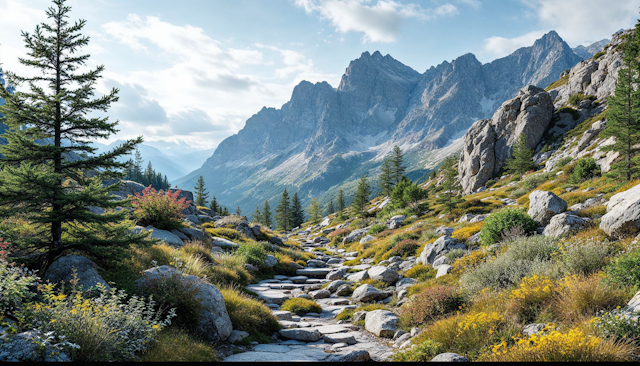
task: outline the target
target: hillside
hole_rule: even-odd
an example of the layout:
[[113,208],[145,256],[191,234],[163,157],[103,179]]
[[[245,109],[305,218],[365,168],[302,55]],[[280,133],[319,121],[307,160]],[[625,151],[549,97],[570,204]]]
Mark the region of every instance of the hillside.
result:
[[383,158],[397,144],[405,151],[409,177],[415,179],[424,178],[438,161],[438,151],[462,136],[475,120],[490,116],[501,103],[510,98],[523,86],[533,84],[544,88],[582,59],[554,32],[550,32],[530,46],[522,48],[508,56],[483,65],[470,53],[449,62],[445,62],[421,74],[387,55],[365,52],[348,66],[337,89],[333,89],[329,84],[301,82],[293,91],[291,100],[280,109],[264,108],[249,119],[239,133],[224,140],[201,168],[174,182],[183,189],[192,189],[200,174],[220,201],[232,207],[239,206],[247,212],[266,199],[273,206],[284,188],[297,192],[305,207],[312,196],[324,203],[335,196],[341,186],[351,195],[355,186],[355,180],[363,174],[375,178]]

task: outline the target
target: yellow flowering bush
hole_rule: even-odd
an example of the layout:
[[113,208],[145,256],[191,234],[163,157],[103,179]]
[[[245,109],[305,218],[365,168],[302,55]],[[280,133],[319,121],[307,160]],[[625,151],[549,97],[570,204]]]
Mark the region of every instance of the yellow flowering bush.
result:
[[562,361],[603,362],[627,361],[632,359],[632,348],[628,345],[605,340],[596,336],[590,335],[579,329],[573,329],[568,332],[564,333],[551,329],[548,333],[544,333],[516,340],[516,344],[510,347],[504,341],[496,346],[490,351],[481,356],[479,360],[495,362],[507,361],[544,362],[557,362]]
[[485,262],[488,258],[488,254],[482,250],[474,250],[470,254],[457,259],[453,264],[453,268],[451,272],[459,275],[463,273],[468,269],[473,268]]
[[176,315],[173,309],[163,321],[154,308],[154,301],[133,296],[126,302],[127,294],[114,288],[108,290],[99,284],[97,297],[85,298],[82,292],[73,290],[70,295],[55,293],[53,284],[38,286],[42,296],[42,301],[25,304],[18,313],[18,318],[23,327],[37,329],[44,332],[50,332],[80,346],[70,354],[74,361],[118,361],[135,360],[140,352],[146,349],[155,336],[166,326],[170,324],[170,319]]
[[453,238],[458,240],[465,243],[467,239],[473,235],[481,231],[481,230],[484,225],[484,221],[471,224],[464,227],[456,230],[452,235]]
[[511,291],[509,307],[525,321],[533,321],[541,306],[550,301],[558,292],[561,286],[558,282],[547,277],[536,275],[523,278],[519,286],[515,289]]

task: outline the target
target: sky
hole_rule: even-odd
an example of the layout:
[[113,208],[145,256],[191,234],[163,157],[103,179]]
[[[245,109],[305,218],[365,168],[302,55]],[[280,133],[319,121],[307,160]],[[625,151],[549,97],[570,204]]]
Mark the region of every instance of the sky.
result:
[[[293,88],[303,80],[314,82],[326,81],[336,88],[348,64],[366,51],[387,54],[422,73],[429,68],[471,52],[483,63],[505,56],[519,48],[528,46],[548,31],[555,30],[572,47],[589,44],[611,36],[615,31],[633,27],[639,17],[640,0],[422,0],[173,0],[68,0],[67,5],[71,6],[70,20],[86,19],[84,31],[92,40],[82,51],[91,55],[87,67],[105,65],[103,77],[96,86],[98,94],[118,87],[120,99],[107,113],[111,119],[120,121],[118,134],[101,143],[142,135],[147,142],[162,149],[167,154],[215,148],[225,138],[238,132],[249,118],[265,106],[279,108],[290,99]],[[18,58],[27,55],[21,31],[32,33],[37,24],[47,21],[45,11],[52,3],[44,0],[0,0],[0,68],[25,76],[33,75],[33,70],[19,63]]]

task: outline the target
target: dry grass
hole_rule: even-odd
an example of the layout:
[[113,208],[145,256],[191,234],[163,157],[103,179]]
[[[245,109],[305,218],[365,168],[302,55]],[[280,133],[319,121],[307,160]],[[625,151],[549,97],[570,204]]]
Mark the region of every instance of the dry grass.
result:
[[175,328],[168,328],[155,338],[152,344],[149,348],[141,357],[141,362],[219,362],[221,361],[214,349],[210,346],[208,342],[197,337]]

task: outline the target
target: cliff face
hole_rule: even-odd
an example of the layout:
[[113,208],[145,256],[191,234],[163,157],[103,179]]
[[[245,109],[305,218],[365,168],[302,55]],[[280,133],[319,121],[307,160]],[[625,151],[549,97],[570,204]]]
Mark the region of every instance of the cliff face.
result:
[[341,185],[349,192],[355,185],[355,180],[363,174],[373,177],[377,176],[382,159],[396,145],[401,146],[405,154],[409,175],[414,179],[428,173],[426,162],[431,151],[444,148],[468,129],[475,120],[489,117],[506,100],[511,98],[523,87],[530,84],[545,87],[561,73],[581,60],[555,32],[550,32],[529,47],[522,48],[507,57],[482,65],[472,53],[464,55],[450,62],[445,62],[421,74],[388,55],[364,53],[348,66],[338,88],[334,90],[327,82],[312,84],[304,81],[294,88],[291,99],[279,109],[265,108],[250,118],[239,133],[224,140],[202,167],[175,182],[182,189],[192,189],[199,176],[203,176],[209,188],[223,204],[251,211],[266,199],[274,204],[284,188],[293,189],[304,202],[312,196],[328,201]]

